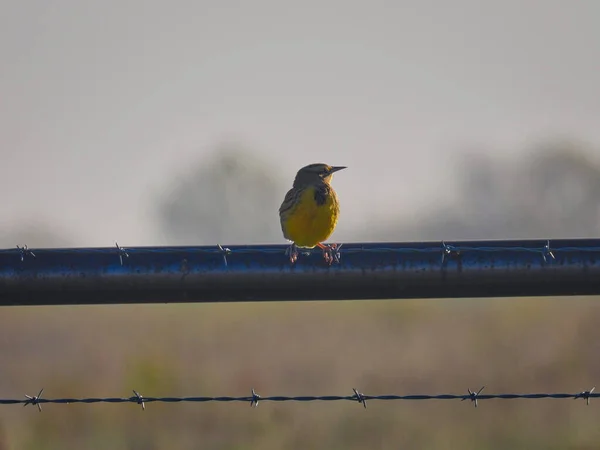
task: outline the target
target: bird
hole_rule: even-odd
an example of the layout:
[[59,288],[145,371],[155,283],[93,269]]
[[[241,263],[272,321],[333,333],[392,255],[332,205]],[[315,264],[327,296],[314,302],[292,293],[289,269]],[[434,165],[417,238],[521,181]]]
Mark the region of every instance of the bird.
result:
[[340,211],[338,198],[331,184],[334,173],[348,167],[342,166],[332,166],[322,163],[314,163],[301,168],[296,175],[292,187],[287,193],[279,209],[280,222],[284,238],[292,242],[286,253],[289,254],[291,264],[295,263],[298,257],[298,248],[310,249],[317,247],[322,248],[325,261],[330,265],[337,259],[337,244],[327,245],[323,243],[331,236],[337,224]]

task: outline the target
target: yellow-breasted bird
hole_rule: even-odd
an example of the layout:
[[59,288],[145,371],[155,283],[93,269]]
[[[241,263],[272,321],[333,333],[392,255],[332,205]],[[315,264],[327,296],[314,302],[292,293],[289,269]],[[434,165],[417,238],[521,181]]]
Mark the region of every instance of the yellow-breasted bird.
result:
[[333,253],[338,247],[334,244],[329,246],[322,243],[333,233],[337,223],[340,210],[337,196],[330,183],[334,173],[347,167],[341,166],[331,166],[321,163],[316,163],[305,166],[298,171],[294,180],[293,186],[287,193],[279,211],[282,231],[285,238],[293,242],[289,250],[290,260],[293,264],[297,260],[298,254],[297,248],[313,248],[317,246],[321,248],[326,262],[330,264],[335,260]]

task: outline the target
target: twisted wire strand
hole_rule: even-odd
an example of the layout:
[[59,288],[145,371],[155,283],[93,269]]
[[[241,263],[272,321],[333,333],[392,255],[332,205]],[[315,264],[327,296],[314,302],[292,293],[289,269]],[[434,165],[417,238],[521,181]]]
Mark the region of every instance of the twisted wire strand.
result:
[[43,389],[35,396],[28,396],[24,399],[0,399],[0,404],[7,405],[15,404],[30,405],[36,405],[41,412],[41,404],[51,403],[56,404],[69,404],[82,403],[86,404],[99,403],[136,403],[145,408],[145,404],[154,402],[165,403],[176,403],[189,402],[196,403],[219,402],[245,402],[257,407],[259,402],[289,402],[338,401],[352,401],[361,403],[366,409],[366,402],[373,400],[391,401],[406,400],[469,400],[477,405],[477,401],[493,399],[541,399],[545,398],[558,399],[585,399],[588,405],[591,398],[599,397],[600,393],[594,393],[595,387],[589,390],[576,393],[528,393],[482,394],[484,387],[476,391],[468,390],[468,394],[423,394],[401,395],[388,394],[384,395],[369,395],[361,393],[355,388],[353,395],[340,396],[336,395],[318,396],[271,396],[263,397],[259,395],[252,389],[251,395],[238,397],[228,396],[211,397],[207,396],[181,397],[149,397],[143,396],[137,391],[133,390],[134,395],[130,397],[82,398],[64,398],[50,399],[42,397]]
[[[371,243],[375,246],[363,244],[358,245],[350,243],[344,245],[344,253],[350,254],[379,252],[392,253],[439,253],[444,251],[449,252],[506,252],[552,253],[571,252],[600,252],[600,246],[578,246],[550,247],[550,241],[546,241],[545,245],[538,247],[510,246],[503,245],[495,246],[466,246],[449,244],[441,241],[440,245],[427,247],[387,247],[381,243]],[[125,256],[136,254],[158,254],[189,250],[199,253],[210,254],[279,254],[283,250],[277,246],[240,246],[234,249],[222,246],[218,244],[213,247],[201,246],[196,247],[188,246],[140,247],[120,247],[117,243],[116,247],[46,248],[35,249],[36,252],[52,251],[52,253],[92,253],[105,254],[113,252],[121,253]],[[16,248],[0,249],[0,254],[6,253],[23,254],[32,254],[33,250],[26,246],[22,247],[18,246]]]

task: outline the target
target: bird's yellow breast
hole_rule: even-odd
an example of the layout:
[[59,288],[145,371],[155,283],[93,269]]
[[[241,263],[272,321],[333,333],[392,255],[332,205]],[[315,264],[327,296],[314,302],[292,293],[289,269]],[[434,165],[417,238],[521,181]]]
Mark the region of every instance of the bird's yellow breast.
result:
[[320,205],[315,198],[315,187],[311,186],[303,191],[294,209],[289,215],[283,224],[285,237],[294,242],[297,246],[311,248],[322,242],[327,240],[333,232],[337,224],[339,213],[339,204],[335,193],[331,187]]

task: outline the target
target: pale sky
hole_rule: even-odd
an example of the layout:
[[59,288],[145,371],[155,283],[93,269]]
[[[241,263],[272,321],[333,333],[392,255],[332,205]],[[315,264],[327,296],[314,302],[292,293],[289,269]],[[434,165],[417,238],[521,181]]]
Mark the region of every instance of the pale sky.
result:
[[151,200],[177,172],[213,150],[222,140],[237,139],[276,163],[290,181],[299,167],[315,161],[350,166],[334,183],[346,206],[340,232],[372,214],[429,207],[449,195],[448,188],[452,156],[465,147],[506,154],[520,152],[541,137],[569,135],[600,147],[600,3],[596,0],[509,0],[397,1],[307,0],[292,3],[274,0],[234,1],[207,1],[105,0],[97,3],[74,0],[0,0],[0,159],[3,168],[0,183],[0,226],[5,231],[22,223],[46,223],[81,246],[161,244],[155,233]]

